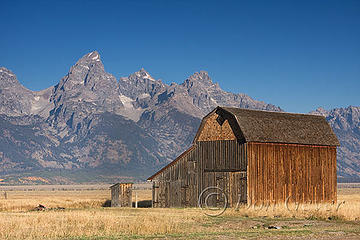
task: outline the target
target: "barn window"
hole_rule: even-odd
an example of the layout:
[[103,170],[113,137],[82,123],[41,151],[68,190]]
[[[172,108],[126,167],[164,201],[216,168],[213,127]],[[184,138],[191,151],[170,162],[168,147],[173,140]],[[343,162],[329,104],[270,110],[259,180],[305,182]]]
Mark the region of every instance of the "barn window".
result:
[[217,119],[216,119],[220,126],[222,126],[223,122],[224,124],[225,119],[220,115],[218,115]]

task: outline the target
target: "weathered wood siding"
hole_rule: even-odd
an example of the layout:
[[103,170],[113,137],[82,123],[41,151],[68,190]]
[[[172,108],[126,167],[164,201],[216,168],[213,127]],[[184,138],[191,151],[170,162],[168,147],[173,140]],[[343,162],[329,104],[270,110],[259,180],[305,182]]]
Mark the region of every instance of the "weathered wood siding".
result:
[[120,184],[116,184],[111,187],[111,207],[132,207],[132,183],[118,183]]
[[186,154],[174,164],[166,169],[158,175],[153,179],[153,207],[178,207],[182,206],[184,207],[197,206],[198,187],[197,176],[197,163],[194,159],[194,152],[197,150],[195,149]]
[[235,140],[224,140],[220,141],[199,141],[194,149],[186,154],[174,164],[170,166],[153,179],[153,207],[168,207],[189,206],[196,207],[198,202],[198,198],[201,191],[207,187],[212,186],[217,186],[226,192],[230,206],[235,206],[238,201],[246,202],[246,170],[247,166],[246,157],[246,144],[242,144]]
[[251,203],[274,202],[284,202],[290,196],[289,202],[307,202],[315,203],[336,201],[337,197],[336,154],[336,147],[288,144],[256,143],[251,142],[247,144],[248,161],[248,199]]
[[246,171],[247,167],[246,154],[246,143],[241,143],[236,140],[223,140],[219,141],[202,141],[198,142],[198,150],[195,157],[199,160],[198,179],[200,192],[207,187],[214,186],[218,187],[226,193],[230,206],[236,206],[238,201],[244,203],[247,199]]
[[246,171],[247,167],[246,154],[246,144],[241,143],[236,140],[223,140],[219,141],[202,141],[197,143],[197,147],[196,158],[201,163],[199,171],[215,171],[227,172],[242,171]]
[[197,141],[208,141],[227,140],[236,140],[236,137],[230,125],[228,120],[224,119],[222,124],[221,124],[216,120],[219,116],[218,114],[214,113],[212,115],[208,116],[206,120],[202,123],[201,128],[202,128],[199,135],[197,139]]
[[118,207],[120,206],[119,199],[119,194],[120,190],[119,185],[115,185],[110,188],[111,190],[111,207]]
[[[203,186],[202,190],[208,187],[217,187],[221,189],[225,194],[228,200],[229,207],[235,207],[239,203],[247,203],[247,193],[246,172],[239,171],[237,172],[204,172],[202,176],[202,180]],[[220,202],[221,195],[217,195],[216,200]],[[209,201],[210,204],[215,205],[214,202]],[[216,190],[212,192],[220,192]]]

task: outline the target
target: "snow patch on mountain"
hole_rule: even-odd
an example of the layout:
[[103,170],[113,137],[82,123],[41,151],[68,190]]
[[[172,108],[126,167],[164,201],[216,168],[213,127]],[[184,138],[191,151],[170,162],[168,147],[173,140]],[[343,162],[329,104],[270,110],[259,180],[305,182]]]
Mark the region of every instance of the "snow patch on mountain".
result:
[[144,111],[144,109],[139,108],[135,108],[133,103],[136,101],[124,95],[120,95],[119,97],[121,101],[124,106],[124,108],[125,109],[121,110],[120,115],[121,115],[136,122],[139,121],[139,120],[141,116]]

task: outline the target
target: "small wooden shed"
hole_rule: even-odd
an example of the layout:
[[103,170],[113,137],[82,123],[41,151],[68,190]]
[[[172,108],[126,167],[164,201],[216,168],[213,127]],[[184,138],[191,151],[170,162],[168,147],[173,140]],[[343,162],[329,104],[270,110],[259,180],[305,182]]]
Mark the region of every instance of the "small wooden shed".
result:
[[111,186],[110,185],[111,193],[111,207],[132,207],[132,187],[133,183],[117,183]]
[[147,179],[153,182],[153,207],[197,206],[198,196],[206,187],[213,186],[221,188],[227,196],[230,206],[235,206],[238,202],[247,203],[277,203],[284,202],[288,197],[291,202],[310,202],[315,203],[337,201],[336,149],[339,144],[338,139],[324,117],[312,115],[262,111],[234,108],[218,107],[203,118],[194,140],[192,146],[172,162]]

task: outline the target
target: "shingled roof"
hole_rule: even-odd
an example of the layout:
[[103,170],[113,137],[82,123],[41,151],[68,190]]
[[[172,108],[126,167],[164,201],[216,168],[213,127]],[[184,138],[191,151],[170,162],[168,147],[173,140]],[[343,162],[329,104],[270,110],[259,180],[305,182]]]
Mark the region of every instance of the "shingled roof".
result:
[[224,111],[234,116],[241,130],[246,142],[286,143],[299,144],[316,145],[339,146],[339,141],[324,117],[315,115],[263,111],[236,108],[222,107],[218,107],[214,110],[218,113]]

